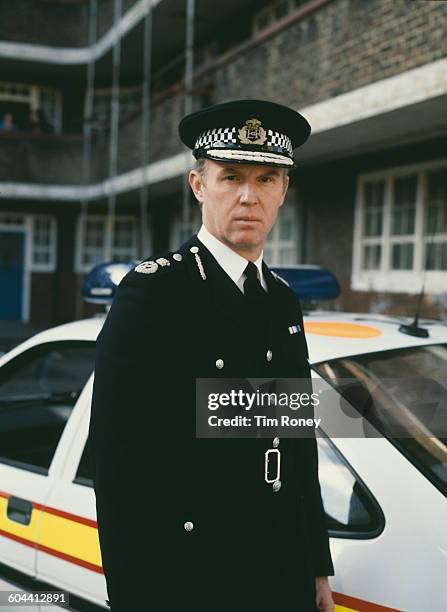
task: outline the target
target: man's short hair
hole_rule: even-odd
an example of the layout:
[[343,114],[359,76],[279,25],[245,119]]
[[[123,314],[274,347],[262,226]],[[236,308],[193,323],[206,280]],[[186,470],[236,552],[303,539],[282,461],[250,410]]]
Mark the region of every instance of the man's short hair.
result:
[[206,158],[199,158],[195,160],[195,165],[194,169],[199,173],[202,178],[205,174],[206,170]]

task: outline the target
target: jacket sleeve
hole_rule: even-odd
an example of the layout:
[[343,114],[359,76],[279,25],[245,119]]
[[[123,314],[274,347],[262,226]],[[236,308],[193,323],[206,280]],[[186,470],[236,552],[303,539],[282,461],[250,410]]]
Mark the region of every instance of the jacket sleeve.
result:
[[302,464],[306,466],[306,476],[304,480],[304,497],[305,513],[308,521],[310,549],[315,576],[326,576],[335,575],[334,568],[329,545],[326,516],[321,495],[321,489],[318,477],[318,459],[317,444],[315,438],[304,438],[297,441],[300,446],[299,453],[301,458]]
[[[322,499],[318,468],[318,451],[315,430],[312,426],[307,432],[305,437],[296,440],[300,465],[304,466],[303,487],[303,501],[309,529],[309,540],[314,572],[314,576],[326,576],[335,575],[334,567],[330,550],[326,516]],[[307,366],[306,367],[306,378],[308,378],[308,391],[309,395],[313,392],[307,345],[305,340]],[[314,410],[311,403],[306,409],[306,418],[314,418]],[[299,314],[302,328],[304,333],[301,305]]]
[[89,435],[95,469],[94,476],[98,529],[103,568],[106,580],[108,595],[113,611],[124,611],[141,608],[141,600],[135,599],[148,573],[147,503],[142,478],[149,477],[150,439],[159,433],[149,417],[151,407],[163,401],[163,386],[157,375],[157,364],[166,363],[163,348],[165,344],[163,318],[157,305],[154,288],[159,288],[159,280],[131,271],[122,279],[97,341],[95,368]]

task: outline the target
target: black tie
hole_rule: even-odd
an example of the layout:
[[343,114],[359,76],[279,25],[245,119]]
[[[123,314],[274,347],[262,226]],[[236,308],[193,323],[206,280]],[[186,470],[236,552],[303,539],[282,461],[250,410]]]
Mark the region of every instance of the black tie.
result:
[[244,294],[251,307],[254,309],[254,314],[258,314],[262,317],[267,313],[268,303],[268,294],[263,288],[258,278],[257,268],[253,262],[249,262],[244,271],[246,278],[243,285],[244,289]]

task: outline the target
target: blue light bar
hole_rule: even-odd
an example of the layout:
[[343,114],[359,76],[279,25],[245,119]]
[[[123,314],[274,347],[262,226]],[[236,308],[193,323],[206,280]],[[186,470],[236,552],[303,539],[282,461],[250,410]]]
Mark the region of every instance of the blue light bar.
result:
[[138,264],[138,261],[112,261],[96,265],[87,275],[81,288],[82,297],[87,303],[102,304],[107,305],[112,303],[117,287],[125,275]]
[[309,265],[282,265],[277,266],[272,266],[270,269],[286,280],[299,299],[306,300],[333,299],[339,296],[341,291],[339,284],[334,274],[327,269],[319,266]]

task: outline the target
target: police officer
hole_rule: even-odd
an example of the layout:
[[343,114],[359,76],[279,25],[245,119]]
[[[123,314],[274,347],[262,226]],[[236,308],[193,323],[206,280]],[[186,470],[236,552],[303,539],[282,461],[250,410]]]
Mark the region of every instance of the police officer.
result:
[[[310,378],[307,347],[300,304],[293,291],[262,262],[263,246],[286,196],[289,179],[286,170],[294,167],[293,150],[307,140],[311,128],[302,115],[282,105],[260,100],[237,100],[204,109],[183,118],[179,126],[180,139],[192,150],[198,162],[188,179],[203,213],[200,231],[174,252],[159,253],[141,262],[123,278],[98,339],[89,439],[93,443],[98,531],[111,611],[170,610],[191,606],[198,610],[260,610],[333,611],[334,607],[327,576],[334,575],[319,481],[315,437],[291,438],[248,436],[196,437],[196,379]],[[266,469],[266,452],[280,456],[272,477]]]

